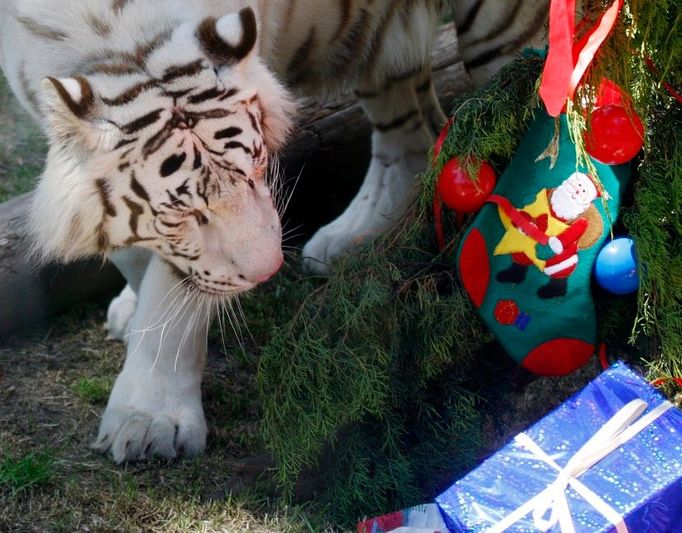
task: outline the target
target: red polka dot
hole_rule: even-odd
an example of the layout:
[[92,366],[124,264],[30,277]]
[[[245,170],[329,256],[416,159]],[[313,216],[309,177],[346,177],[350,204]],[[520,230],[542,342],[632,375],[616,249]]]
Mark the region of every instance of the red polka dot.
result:
[[519,308],[515,301],[511,300],[499,300],[496,304],[493,314],[497,322],[503,325],[513,325],[519,314]]
[[482,233],[477,229],[473,229],[467,237],[461,249],[459,257],[459,266],[460,276],[464,287],[469,296],[476,307],[480,308],[485,298],[490,280],[490,263],[486,247],[486,243]]
[[569,374],[581,367],[593,356],[596,347],[592,344],[578,339],[558,338],[547,342],[533,349],[521,363],[524,368],[536,374],[547,376],[560,376]]

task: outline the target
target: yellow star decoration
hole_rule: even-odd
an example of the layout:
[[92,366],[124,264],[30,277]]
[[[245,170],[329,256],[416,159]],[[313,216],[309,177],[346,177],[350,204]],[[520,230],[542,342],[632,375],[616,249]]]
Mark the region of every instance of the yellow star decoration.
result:
[[[498,208],[500,219],[506,231],[494,250],[494,255],[503,255],[522,252],[527,256],[540,271],[544,271],[545,261],[537,258],[536,248],[537,242],[514,226],[509,218],[499,206]],[[547,189],[542,189],[537,195],[534,202],[520,209],[534,218],[544,214],[548,216],[548,226],[545,233],[549,236],[557,236],[567,229],[568,225],[554,217],[550,209],[548,199]]]

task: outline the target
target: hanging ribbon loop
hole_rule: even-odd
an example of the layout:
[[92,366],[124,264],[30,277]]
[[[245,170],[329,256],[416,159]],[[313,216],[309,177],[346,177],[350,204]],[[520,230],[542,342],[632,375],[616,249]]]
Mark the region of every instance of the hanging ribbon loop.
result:
[[615,0],[579,44],[576,49],[574,45],[576,36],[575,19],[575,0],[552,0],[550,7],[549,48],[539,92],[550,116],[557,117],[562,111],[567,101],[573,98],[576,89],[600,47],[614,26],[623,5],[623,0]]

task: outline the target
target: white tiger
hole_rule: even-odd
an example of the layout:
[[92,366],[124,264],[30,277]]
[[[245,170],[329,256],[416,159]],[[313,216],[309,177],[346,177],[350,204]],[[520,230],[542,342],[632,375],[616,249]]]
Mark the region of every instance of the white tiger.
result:
[[[94,255],[109,256],[125,275],[129,285],[111,304],[108,317],[109,335],[128,341],[128,354],[103,416],[95,448],[111,452],[116,463],[155,456],[197,456],[205,447],[207,430],[201,402],[201,383],[206,351],[206,332],[216,304],[269,278],[282,264],[280,223],[265,176],[269,162],[287,137],[295,107],[290,92],[324,93],[353,88],[373,126],[371,167],[358,194],[341,217],[319,230],[302,251],[309,270],[325,271],[331,259],[360,241],[384,232],[399,218],[416,195],[414,175],[425,168],[427,151],[445,119],[430,83],[430,49],[445,1],[439,0],[0,0],[0,63],[18,99],[44,127],[51,145],[29,219],[42,258],[65,260]],[[548,1],[461,0],[453,3],[462,56],[474,79],[483,80],[523,46],[533,43],[543,34]]]

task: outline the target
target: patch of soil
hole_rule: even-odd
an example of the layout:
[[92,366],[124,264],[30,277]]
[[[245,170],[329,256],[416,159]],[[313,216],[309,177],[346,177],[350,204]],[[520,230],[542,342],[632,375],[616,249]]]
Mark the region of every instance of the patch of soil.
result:
[[[0,483],[0,530],[81,530],[125,524],[136,530],[147,523],[137,515],[127,516],[130,505],[123,505],[122,498],[143,508],[166,508],[168,499],[181,500],[172,508],[177,510],[193,502],[203,508],[235,498],[241,493],[256,514],[262,512],[263,501],[250,501],[250,491],[257,486],[264,490],[259,497],[269,492],[267,471],[273,465],[265,452],[257,428],[259,414],[255,384],[254,345],[246,343],[242,356],[224,356],[221,341],[214,334],[210,344],[203,391],[207,421],[210,429],[206,454],[197,461],[161,461],[117,467],[106,457],[92,451],[89,446],[96,436],[99,419],[105,402],[90,403],[79,395],[76,385],[81,379],[108,377],[112,384],[125,358],[125,348],[121,343],[106,341],[103,329],[106,307],[101,303],[75,309],[52,323],[36,327],[0,341],[0,458],[23,456],[32,452],[46,453],[54,459],[54,473],[48,483],[16,494]],[[239,353],[239,347],[228,344],[229,353]],[[285,520],[279,525],[287,530],[291,524]]]

